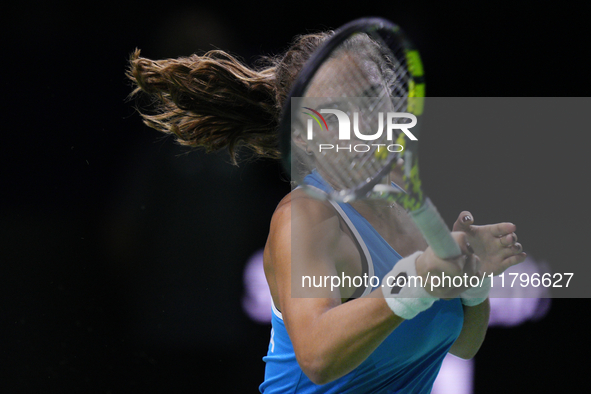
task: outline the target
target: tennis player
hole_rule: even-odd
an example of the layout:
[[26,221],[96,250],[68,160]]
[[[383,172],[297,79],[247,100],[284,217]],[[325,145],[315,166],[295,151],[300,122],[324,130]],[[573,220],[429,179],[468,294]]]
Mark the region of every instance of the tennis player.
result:
[[[444,358],[448,353],[467,359],[474,356],[484,340],[489,316],[488,292],[491,281],[484,280],[477,286],[434,285],[434,277],[448,276],[454,278],[501,272],[526,259],[515,233],[517,227],[510,223],[476,226],[472,215],[466,211],[460,213],[451,233],[464,254],[456,259],[441,260],[430,249],[408,215],[397,206],[378,201],[358,201],[348,204],[336,204],[311,198],[302,189],[295,189],[280,202],[272,218],[268,240],[264,252],[264,267],[273,302],[272,332],[267,355],[264,381],[259,388],[262,393],[429,393]],[[247,147],[260,157],[279,158],[276,133],[281,110],[294,80],[310,55],[331,33],[300,35],[283,55],[268,59],[260,69],[250,68],[223,51],[211,51],[201,56],[153,61],[142,57],[137,50],[132,54],[128,75],[137,86],[133,93],[144,92],[154,97],[159,104],[157,114],[141,114],[147,125],[163,132],[174,134],[181,144],[213,151],[227,148],[233,162],[237,163],[237,147]],[[356,286],[347,284],[315,287],[309,297],[293,296],[292,291],[303,272],[318,278],[375,276],[383,283],[404,274],[424,278],[422,285],[401,286],[397,294],[385,294],[381,285]],[[310,181],[321,190],[331,187],[318,172],[312,172]]]

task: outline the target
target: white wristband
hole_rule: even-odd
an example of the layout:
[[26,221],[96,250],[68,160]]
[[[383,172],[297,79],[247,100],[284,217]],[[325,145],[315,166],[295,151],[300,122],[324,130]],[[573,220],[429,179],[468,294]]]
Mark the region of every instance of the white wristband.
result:
[[480,285],[469,289],[460,294],[460,296],[462,303],[467,306],[475,306],[480,304],[485,301],[488,297],[491,287],[491,280],[490,276],[485,276],[482,280]]
[[438,298],[431,295],[422,287],[422,279],[418,277],[415,265],[417,258],[423,253],[419,251],[398,261],[394,267],[389,273],[385,275],[382,281],[382,290],[386,301],[391,310],[398,316],[407,319],[411,319],[421,312],[431,307]]

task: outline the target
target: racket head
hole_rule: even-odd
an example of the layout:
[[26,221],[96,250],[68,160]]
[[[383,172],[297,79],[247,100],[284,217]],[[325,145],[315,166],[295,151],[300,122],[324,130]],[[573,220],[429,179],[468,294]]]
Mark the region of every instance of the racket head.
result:
[[[418,126],[424,103],[424,75],[419,53],[397,25],[382,18],[363,18],[351,22],[340,28],[315,51],[299,74],[284,105],[279,131],[279,137],[284,167],[290,175],[293,183],[301,186],[310,194],[318,198],[327,198],[340,202],[348,202],[364,198],[379,198],[402,201],[413,200],[418,201],[417,188],[407,184],[393,186],[388,179],[393,167],[403,159],[406,164],[403,178],[398,184],[412,181],[411,169],[418,171]],[[305,176],[316,170],[331,187],[320,194],[317,188],[309,187]],[[402,129],[403,124],[412,125],[411,139]],[[400,117],[388,117],[392,113],[405,115]]]

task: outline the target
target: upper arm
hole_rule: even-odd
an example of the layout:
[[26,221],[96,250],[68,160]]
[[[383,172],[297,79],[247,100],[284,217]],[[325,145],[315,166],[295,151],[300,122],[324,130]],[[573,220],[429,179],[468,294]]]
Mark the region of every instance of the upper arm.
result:
[[284,321],[296,352],[304,346],[307,329],[324,312],[341,304],[341,295],[338,287],[331,289],[330,282],[325,286],[309,288],[306,278],[306,286],[302,287],[302,277],[319,278],[338,276],[337,266],[344,259],[356,257],[354,253],[350,253],[350,239],[344,235],[341,229],[339,216],[331,206],[319,201],[306,198],[298,198],[280,206],[273,216],[266,250],[271,276],[268,280],[273,283],[271,290],[277,307],[281,310]]

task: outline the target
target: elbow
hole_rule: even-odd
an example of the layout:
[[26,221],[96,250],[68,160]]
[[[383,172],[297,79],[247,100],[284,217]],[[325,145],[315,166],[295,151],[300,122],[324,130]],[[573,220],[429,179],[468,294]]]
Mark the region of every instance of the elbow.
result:
[[333,379],[328,378],[326,374],[321,371],[312,370],[306,371],[304,370],[305,375],[316,385],[323,385],[331,382]]
[[307,355],[303,355],[300,357],[296,357],[300,367],[306,376],[316,385],[321,385],[329,383],[337,378],[339,376],[334,376],[330,369],[330,364],[326,362],[322,356],[311,354]]
[[477,350],[475,351],[459,351],[451,353],[452,354],[455,356],[464,360],[469,360],[475,357],[478,351]]
[[469,360],[475,357],[478,352],[480,348],[480,344],[476,345],[477,344],[472,344],[471,346],[467,345],[461,346],[453,346],[450,350],[451,354],[457,357],[465,360]]

